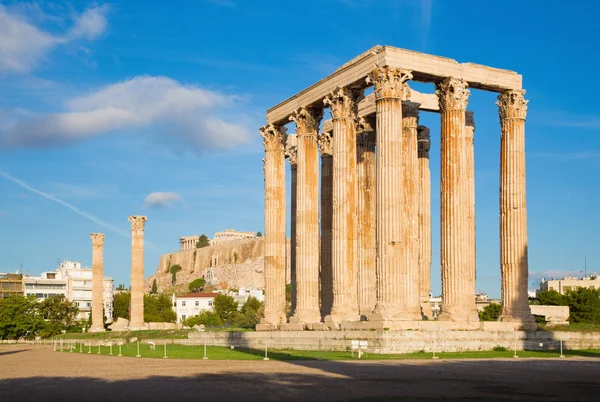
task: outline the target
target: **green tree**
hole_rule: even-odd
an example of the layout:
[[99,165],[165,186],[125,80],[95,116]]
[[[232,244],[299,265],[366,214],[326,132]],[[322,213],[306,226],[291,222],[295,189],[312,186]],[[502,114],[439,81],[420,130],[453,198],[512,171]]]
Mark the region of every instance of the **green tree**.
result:
[[126,289],[124,284],[119,284],[117,288],[115,289],[119,291],[123,291],[128,290]]
[[175,264],[175,265],[170,266],[169,271],[172,275],[172,284],[175,285],[177,280],[177,272],[181,271],[182,269],[182,268],[179,264]]
[[152,285],[151,292],[149,293],[156,294],[158,293],[158,291],[156,279],[154,279]]
[[226,295],[220,294],[215,297],[213,304],[214,310],[224,323],[228,324],[232,323],[234,319],[238,309],[238,304],[233,297]]
[[254,297],[249,297],[242,307],[240,312],[236,314],[234,324],[239,327],[246,328],[251,328],[255,327],[258,323],[264,312],[263,305],[259,300]]
[[195,316],[189,317],[181,322],[187,326],[192,327],[195,325],[204,325],[207,327],[223,327],[223,322],[220,317],[216,312],[204,310],[199,313],[201,314]]
[[205,234],[201,234],[203,235],[200,235],[196,244],[196,248],[201,248],[208,247],[210,244],[210,242],[208,238]]
[[148,294],[144,295],[144,322],[175,322],[177,318],[175,311],[173,309],[171,298],[164,293],[156,295]]
[[77,325],[77,317],[79,310],[75,303],[69,300],[63,295],[55,295],[45,299],[40,303],[39,310],[46,324],[41,332],[41,337],[50,337],[61,333],[61,331],[68,331],[73,327]]
[[198,292],[202,291],[202,290],[206,284],[206,282],[204,278],[200,278],[196,279],[189,283],[188,287],[191,292]]
[[122,292],[114,294],[114,299],[113,304],[114,308],[113,313],[114,320],[120,317],[129,320],[129,312],[131,296],[130,292]]
[[39,304],[35,296],[30,296],[26,297],[21,295],[14,294],[6,298],[0,300],[0,339],[17,339],[23,337],[29,337],[39,333],[45,327],[45,322],[41,314]]
[[547,305],[564,306],[568,304],[567,298],[565,296],[554,290],[539,292],[537,296],[537,299],[540,305]]
[[576,323],[600,323],[600,290],[589,288],[581,287],[573,291],[567,291],[565,298],[569,307],[569,321]]
[[500,304],[496,303],[490,303],[490,304],[484,307],[483,311],[479,311],[479,319],[482,321],[497,321],[501,315],[502,307]]
[[259,230],[256,234],[256,237],[262,237],[263,236],[261,232]]

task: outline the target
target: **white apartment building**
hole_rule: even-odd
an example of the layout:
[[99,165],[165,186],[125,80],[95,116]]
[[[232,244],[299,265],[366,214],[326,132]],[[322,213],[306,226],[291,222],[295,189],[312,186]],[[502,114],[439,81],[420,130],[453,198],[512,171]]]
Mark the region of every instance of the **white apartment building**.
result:
[[261,289],[253,289],[239,288],[238,292],[229,292],[229,295],[233,297],[238,303],[238,310],[245,304],[249,297],[254,297],[260,302],[264,302],[264,291]]
[[173,295],[173,308],[177,316],[177,323],[181,323],[185,319],[197,315],[204,310],[213,311],[213,306],[214,298],[220,293],[193,293],[177,296]]
[[590,275],[582,278],[573,277],[570,275],[561,279],[553,279],[547,280],[542,277],[539,291],[549,291],[554,290],[561,294],[565,294],[567,291],[576,290],[582,287],[589,288],[600,289],[600,278],[596,272]]
[[[33,295],[42,300],[55,295],[60,294],[64,295],[69,300],[74,302],[79,309],[78,319],[88,319],[90,313],[92,302],[92,268],[81,267],[81,262],[69,261],[63,261],[55,271],[43,272],[40,277],[23,277],[24,296]],[[108,322],[113,322],[114,298],[113,292],[114,284],[114,280],[110,277],[104,277],[104,292],[103,296],[104,304],[104,312]]]

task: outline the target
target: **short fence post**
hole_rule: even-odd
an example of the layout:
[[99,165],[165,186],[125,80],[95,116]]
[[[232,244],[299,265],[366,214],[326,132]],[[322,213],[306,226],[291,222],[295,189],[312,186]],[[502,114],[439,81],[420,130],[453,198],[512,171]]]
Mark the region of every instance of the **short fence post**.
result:
[[162,358],[166,359],[167,357],[167,345],[165,340],[164,345],[164,357]]
[[204,353],[203,360],[207,360],[208,359],[207,355],[207,351],[206,338],[204,341]]
[[122,356],[122,352],[121,348],[122,346],[119,342],[119,352],[118,356],[120,357]]
[[63,341],[61,338],[60,343],[60,350],[62,353],[63,349]]
[[265,342],[265,357],[263,359],[264,361],[268,361],[269,360],[268,355],[268,342]]
[[91,354],[92,353],[91,350],[92,345],[91,347],[91,341],[88,346],[89,347],[88,352],[88,354]]
[[101,354],[101,345],[99,341],[98,346],[98,350],[97,354]]
[[79,352],[82,353],[82,348],[83,342],[80,342],[80,348]]
[[56,341],[57,340],[53,339],[53,350],[55,353],[57,349],[56,346]]
[[113,355],[112,346],[113,346],[112,343],[112,341],[109,345],[110,349],[109,354],[111,356]]
[[74,343],[72,339],[70,342],[69,352],[72,352],[74,345]]
[[141,357],[140,352],[139,340],[138,342],[137,340],[137,353],[136,357],[138,358]]
[[558,357],[562,358],[565,358],[565,355],[563,353],[563,342],[562,340],[558,341],[560,342],[560,356]]

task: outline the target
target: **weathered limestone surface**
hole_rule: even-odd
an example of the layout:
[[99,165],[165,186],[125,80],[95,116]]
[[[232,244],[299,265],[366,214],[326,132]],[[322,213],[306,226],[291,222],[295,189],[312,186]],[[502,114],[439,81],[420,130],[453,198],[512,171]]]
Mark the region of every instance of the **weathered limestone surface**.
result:
[[323,132],[319,137],[319,144],[321,156],[321,232],[320,255],[320,276],[321,284],[320,288],[321,302],[321,316],[325,317],[330,314],[333,303],[332,264],[332,230],[333,208],[333,138],[331,132]]
[[287,157],[288,157],[290,165],[291,186],[290,193],[290,272],[291,294],[291,313],[294,313],[296,305],[296,257],[297,239],[296,235],[297,201],[297,139],[296,134],[291,134],[287,136],[285,151]]
[[319,170],[317,135],[318,129],[323,113],[323,109],[303,108],[297,110],[291,118],[296,124],[298,162],[297,167],[297,187],[298,191],[297,200],[296,233],[297,238],[296,287],[296,307],[294,315],[290,318],[290,322],[301,323],[313,323],[321,321],[319,301],[319,221],[318,217],[319,199],[318,195],[319,189]]
[[357,272],[358,288],[358,306],[361,317],[365,317],[373,312],[376,302],[376,273],[375,269],[376,253],[376,180],[375,149],[376,133],[375,128],[376,124],[375,115],[360,119],[358,126],[357,147],[357,171],[358,193],[358,237],[357,250],[358,268]]
[[356,176],[356,131],[357,103],[362,96],[362,91],[357,91],[347,88],[340,88],[330,93],[324,100],[325,105],[330,107],[333,120],[333,208],[332,231],[332,268],[333,302],[331,313],[325,320],[338,324],[344,321],[359,321],[357,293],[356,270],[356,233],[357,229],[356,212],[357,189]]
[[469,249],[468,224],[467,218],[469,211],[467,184],[468,180],[468,168],[466,165],[465,112],[469,94],[466,81],[453,78],[449,78],[438,84],[437,92],[439,97],[441,116],[441,235],[442,311],[438,319],[459,322],[478,321],[478,315],[476,311],[474,295],[475,289],[470,287],[472,283],[468,262]]
[[418,204],[419,240],[419,292],[422,315],[431,318],[431,309],[429,303],[429,293],[431,286],[431,254],[432,250],[431,241],[431,183],[429,162],[430,140],[430,132],[428,128],[423,126],[418,126],[418,154],[419,176],[419,199]]
[[265,181],[265,254],[264,274],[265,278],[265,307],[264,318],[260,320],[262,325],[275,326],[286,321],[285,308],[285,257],[286,249],[285,188],[285,161],[284,157],[285,131],[283,127],[269,125],[260,129],[265,149],[264,169]]
[[103,322],[103,308],[104,304],[103,300],[104,290],[104,280],[103,251],[105,235],[100,233],[92,233],[91,236],[93,249],[92,250],[92,322],[88,332],[104,332],[105,330]]
[[528,101],[524,99],[525,90],[504,92],[498,98],[499,113],[501,125],[500,199],[500,258],[502,281],[502,293],[503,307],[501,321],[514,321],[527,328],[535,327],[535,323],[529,307],[527,287],[528,281],[528,253],[526,191],[525,142],[524,124],[526,117]]
[[569,306],[562,306],[540,305],[530,305],[531,313],[532,315],[536,315],[543,316],[546,322],[546,326],[563,325],[569,325],[568,319],[570,314]]
[[144,329],[144,302],[143,298],[144,294],[144,227],[147,220],[147,216],[130,216],[128,219],[131,224],[132,234],[131,281],[131,297],[130,320],[129,326],[131,330]]
[[468,205],[467,218],[467,231],[466,235],[468,239],[467,253],[466,257],[470,282],[468,286],[469,289],[476,289],[476,230],[475,207],[475,185],[474,138],[474,133],[475,127],[473,113],[472,111],[465,111],[465,162],[467,182],[467,201]]

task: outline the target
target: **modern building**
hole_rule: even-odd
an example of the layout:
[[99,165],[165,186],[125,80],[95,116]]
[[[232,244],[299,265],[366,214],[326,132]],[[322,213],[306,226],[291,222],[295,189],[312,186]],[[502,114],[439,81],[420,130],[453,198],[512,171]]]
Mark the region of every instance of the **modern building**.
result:
[[561,294],[565,294],[567,291],[576,290],[583,287],[588,288],[600,289],[600,278],[596,272],[586,277],[581,278],[573,277],[570,275],[561,279],[555,279],[553,278],[549,280],[541,279],[540,288],[538,292],[554,290]]
[[173,308],[177,316],[177,323],[180,323],[187,318],[200,314],[201,311],[205,310],[212,311],[214,299],[219,293],[191,293],[178,296],[173,295]]
[[249,297],[254,297],[260,302],[264,302],[264,291],[261,289],[251,289],[241,288],[236,292],[230,292],[229,295],[233,297],[238,303],[239,310],[245,304]]
[[[55,295],[62,294],[69,300],[74,302],[79,309],[78,319],[88,319],[91,310],[92,302],[92,268],[81,267],[81,262],[69,261],[63,261],[55,271],[43,272],[40,277],[25,277],[23,280],[23,293],[25,296],[30,295],[35,295],[38,299],[42,300]],[[114,291],[113,293],[114,282],[111,277],[104,277],[104,314],[108,322],[113,322],[114,298]]]
[[13,294],[23,294],[23,275],[15,273],[0,273],[0,299],[5,298]]
[[227,229],[221,232],[216,232],[213,239],[210,243],[211,245],[215,245],[231,241],[244,239],[255,238],[257,233],[253,232],[239,232],[234,229]]

